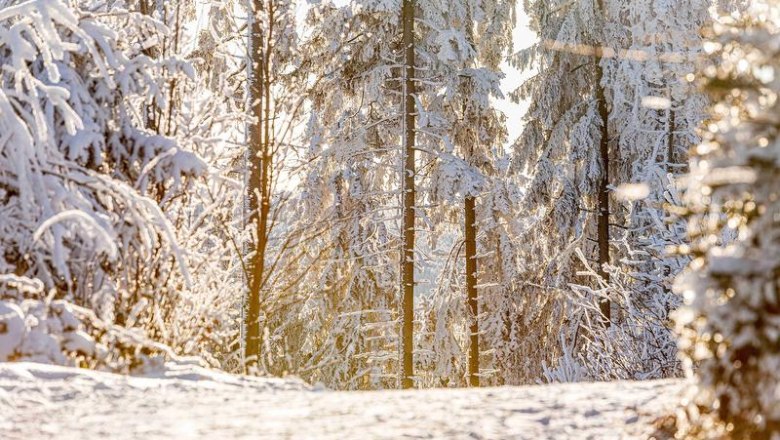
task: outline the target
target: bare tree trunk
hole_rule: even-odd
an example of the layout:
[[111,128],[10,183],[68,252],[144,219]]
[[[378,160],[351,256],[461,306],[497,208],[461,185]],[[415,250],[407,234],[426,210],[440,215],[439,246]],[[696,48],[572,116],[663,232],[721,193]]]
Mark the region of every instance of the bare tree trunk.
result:
[[[609,176],[610,161],[609,156],[609,114],[604,87],[602,85],[603,71],[601,64],[603,57],[603,48],[598,46],[595,59],[596,67],[596,98],[598,102],[598,110],[601,122],[600,145],[599,149],[602,174],[600,178],[598,193],[598,272],[604,280],[609,281],[609,275],[604,268],[610,262],[609,249],[609,219],[610,215]],[[600,309],[605,327],[609,327],[611,323],[611,302],[607,299],[601,299],[600,304]],[[602,1],[598,0],[599,10],[604,13]]]
[[675,164],[675,157],[674,153],[675,147],[675,142],[676,118],[676,114],[673,108],[673,103],[670,99],[669,123],[667,143],[667,157],[666,159],[667,165],[666,169],[668,173],[672,171],[672,165]]
[[[146,107],[146,115],[144,123],[145,128],[157,134],[160,134],[159,126],[156,122],[158,112],[156,98],[153,98],[151,104]],[[141,14],[149,17],[153,16],[154,11],[154,7],[150,5],[149,0],[139,0],[138,7]],[[154,59],[163,54],[161,52],[160,44],[141,49],[146,56]]]
[[476,222],[475,196],[467,196],[464,201],[465,211],[465,241],[466,275],[467,297],[471,320],[470,331],[469,374],[469,384],[473,387],[479,387],[479,357],[480,349],[479,345],[478,304],[477,279],[477,258],[476,237],[477,233]]
[[245,320],[245,351],[246,369],[256,366],[259,360],[261,340],[260,318],[261,304],[261,289],[264,271],[268,213],[269,209],[268,190],[269,181],[268,176],[269,165],[268,130],[263,131],[268,119],[265,114],[265,109],[269,107],[266,102],[268,95],[265,90],[268,82],[266,76],[267,70],[266,50],[264,32],[259,17],[264,5],[264,0],[254,0],[253,5],[251,27],[251,52],[248,58],[252,64],[251,69],[250,101],[252,114],[255,120],[249,129],[249,180],[247,188],[249,204],[249,224],[255,224],[256,240],[250,243],[249,253],[252,257],[248,265],[249,271],[247,309]]
[[415,138],[416,106],[414,97],[415,89],[415,57],[414,34],[415,0],[403,0],[402,13],[402,23],[403,45],[405,49],[405,62],[403,114],[404,119],[403,148],[404,159],[403,178],[402,236],[403,246],[401,254],[401,267],[402,319],[401,344],[402,360],[401,386],[405,389],[414,387],[413,353],[414,297],[414,286],[415,204]]

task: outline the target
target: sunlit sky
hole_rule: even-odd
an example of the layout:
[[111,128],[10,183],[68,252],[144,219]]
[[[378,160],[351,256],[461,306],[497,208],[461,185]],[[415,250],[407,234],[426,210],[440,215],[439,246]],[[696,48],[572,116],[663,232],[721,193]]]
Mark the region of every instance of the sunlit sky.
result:
[[[509,142],[512,143],[518,138],[524,125],[521,119],[527,107],[526,103],[515,104],[506,99],[497,103],[497,107],[505,113],[508,117],[507,126],[509,133]],[[521,6],[518,6],[517,22],[514,33],[514,51],[529,47],[536,41],[536,35],[528,27],[528,18]],[[516,89],[523,81],[533,75],[533,72],[521,72],[504,63],[503,68],[506,76],[502,83],[502,89],[506,97],[512,91]]]

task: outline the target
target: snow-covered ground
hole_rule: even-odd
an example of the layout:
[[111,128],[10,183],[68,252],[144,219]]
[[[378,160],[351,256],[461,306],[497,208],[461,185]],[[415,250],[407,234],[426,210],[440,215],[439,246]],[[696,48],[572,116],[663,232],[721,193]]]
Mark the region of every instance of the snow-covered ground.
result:
[[293,380],[249,378],[216,373],[190,366],[174,368],[156,377],[130,377],[29,363],[0,363],[0,438],[6,440],[25,439],[230,439],[234,438],[357,439],[423,438],[484,439],[581,439],[646,438],[653,430],[652,423],[660,415],[671,412],[680,395],[683,383],[678,381],[626,382],[449,390],[362,392],[317,391]]

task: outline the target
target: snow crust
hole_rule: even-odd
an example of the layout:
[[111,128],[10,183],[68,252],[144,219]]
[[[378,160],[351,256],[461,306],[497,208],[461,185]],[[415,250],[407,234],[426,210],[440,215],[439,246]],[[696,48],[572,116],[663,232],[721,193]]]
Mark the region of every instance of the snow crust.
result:
[[632,382],[561,384],[541,386],[465,389],[438,389],[418,391],[334,392],[313,389],[296,380],[256,378],[218,373],[186,363],[172,364],[151,376],[135,377],[31,363],[0,363],[0,438],[9,440],[37,438],[78,439],[249,438],[343,439],[437,438],[470,439],[589,439],[646,438],[652,432],[655,419],[674,410],[684,384],[678,380]]

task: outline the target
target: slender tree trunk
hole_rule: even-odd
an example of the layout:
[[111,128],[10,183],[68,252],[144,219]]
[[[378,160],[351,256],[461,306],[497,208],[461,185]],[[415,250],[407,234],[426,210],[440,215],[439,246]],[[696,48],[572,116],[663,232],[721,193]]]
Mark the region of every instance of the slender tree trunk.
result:
[[673,102],[670,101],[670,107],[668,124],[669,124],[668,130],[667,147],[667,158],[666,156],[667,168],[666,166],[667,172],[672,171],[672,165],[675,164],[675,157],[674,153],[675,147],[675,142],[676,118],[676,114],[672,106]]
[[416,106],[414,97],[415,89],[415,57],[414,34],[415,0],[403,0],[402,11],[402,29],[403,45],[405,49],[405,63],[403,112],[404,122],[403,145],[404,163],[403,174],[402,241],[401,264],[402,320],[401,343],[402,361],[401,386],[405,389],[413,387],[413,358],[414,290],[415,200],[415,138]]
[[249,156],[248,160],[249,180],[247,189],[249,204],[249,224],[255,225],[256,240],[250,244],[249,254],[253,255],[248,265],[249,269],[247,308],[245,319],[245,356],[247,369],[257,365],[259,360],[261,340],[260,318],[261,304],[261,285],[264,271],[266,236],[269,203],[267,190],[269,162],[267,139],[268,132],[263,132],[266,121],[264,102],[268,98],[264,90],[267,83],[266,74],[267,70],[265,54],[266,50],[264,34],[259,16],[263,8],[264,0],[253,0],[253,17],[250,28],[251,52],[248,57],[252,64],[251,69],[250,102],[252,114],[255,120],[249,129]]
[[268,242],[269,232],[268,221],[269,223],[272,175],[273,171],[273,159],[272,144],[273,134],[271,130],[272,119],[271,114],[271,86],[272,82],[271,73],[271,57],[273,52],[271,37],[274,31],[275,12],[272,1],[267,1],[267,7],[268,27],[266,41],[266,45],[264,49],[263,78],[264,107],[262,124],[264,129],[261,158],[260,156],[262,172],[260,210],[258,222],[256,254],[259,269],[257,273],[260,283],[260,292],[263,288],[265,283],[265,259]]
[[465,244],[467,299],[471,317],[470,334],[469,371],[469,384],[473,387],[479,387],[479,355],[480,351],[479,342],[478,308],[476,240],[477,231],[476,224],[476,218],[475,197],[471,196],[467,196],[464,201],[465,211]]
[[[600,143],[599,150],[602,173],[600,179],[598,193],[598,270],[601,277],[605,280],[609,281],[609,276],[604,267],[610,262],[609,249],[609,240],[610,236],[609,225],[610,212],[609,179],[610,160],[609,155],[609,114],[604,87],[602,86],[603,71],[601,64],[603,57],[603,47],[597,48],[595,61],[596,65],[596,98],[598,102],[598,110],[601,121]],[[600,309],[605,327],[609,327],[611,323],[611,302],[607,299],[601,299],[600,304]],[[599,11],[604,12],[602,0],[597,0]]]
[[[151,104],[146,107],[146,115],[144,123],[145,128],[159,135],[159,125],[156,123],[158,110],[156,98],[153,98]],[[154,11],[154,7],[150,5],[149,0],[139,0],[138,7],[141,14],[149,17],[153,16]],[[147,56],[154,59],[161,55],[160,44],[142,49],[142,52]]]

